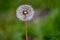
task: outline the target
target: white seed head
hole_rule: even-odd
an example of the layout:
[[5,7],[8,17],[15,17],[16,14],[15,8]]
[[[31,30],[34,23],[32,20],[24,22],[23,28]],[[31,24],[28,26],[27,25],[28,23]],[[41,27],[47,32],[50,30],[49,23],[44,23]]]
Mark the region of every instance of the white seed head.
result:
[[20,6],[19,6],[16,12],[16,14],[17,18],[18,18],[23,21],[29,21],[33,18],[34,14],[34,12],[33,8],[29,5],[22,5]]

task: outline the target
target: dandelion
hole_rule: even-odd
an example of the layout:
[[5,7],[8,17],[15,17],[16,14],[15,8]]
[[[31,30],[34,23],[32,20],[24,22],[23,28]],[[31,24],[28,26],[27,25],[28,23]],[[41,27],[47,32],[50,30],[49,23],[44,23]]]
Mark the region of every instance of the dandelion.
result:
[[30,21],[32,18],[33,20],[34,12],[33,8],[29,5],[22,5],[18,7],[16,13],[17,18],[21,19],[20,20],[24,21],[25,25],[26,36],[26,40],[28,40],[28,36],[27,27],[27,21]]
[[18,7],[16,13],[17,18],[18,18],[23,21],[29,21],[33,18],[34,14],[34,12],[33,8],[29,5],[22,5]]

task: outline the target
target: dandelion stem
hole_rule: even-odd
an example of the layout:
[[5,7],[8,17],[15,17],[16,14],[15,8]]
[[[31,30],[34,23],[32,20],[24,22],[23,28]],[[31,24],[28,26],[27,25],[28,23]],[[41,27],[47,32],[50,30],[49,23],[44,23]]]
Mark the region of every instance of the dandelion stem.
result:
[[26,36],[26,40],[28,40],[28,35],[27,26],[27,22],[25,20],[24,24],[25,22],[25,28]]

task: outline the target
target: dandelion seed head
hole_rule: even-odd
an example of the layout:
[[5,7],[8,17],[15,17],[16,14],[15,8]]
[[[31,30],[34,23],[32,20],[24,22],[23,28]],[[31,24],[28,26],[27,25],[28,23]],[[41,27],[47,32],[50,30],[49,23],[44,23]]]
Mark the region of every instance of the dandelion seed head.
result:
[[18,7],[16,13],[17,18],[18,18],[23,21],[29,21],[33,18],[34,14],[34,12],[33,8],[29,5],[22,5]]

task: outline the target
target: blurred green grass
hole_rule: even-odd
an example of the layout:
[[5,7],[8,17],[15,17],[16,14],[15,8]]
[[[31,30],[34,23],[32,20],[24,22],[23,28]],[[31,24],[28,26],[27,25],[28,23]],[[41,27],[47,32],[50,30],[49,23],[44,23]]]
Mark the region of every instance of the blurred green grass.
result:
[[33,36],[31,37],[35,39],[33,40],[60,40],[60,11],[59,13],[60,9],[60,0],[25,0],[27,1],[23,0],[0,0],[0,40],[22,40],[22,36],[25,34],[24,29],[24,22],[23,22],[18,19],[17,19],[16,15],[16,11],[17,7],[23,4],[28,4],[33,5],[31,6],[35,9],[39,9],[39,8],[43,9],[50,8],[52,11],[50,15],[48,15],[47,21],[46,23],[44,18],[40,18],[40,21],[37,23],[32,22],[26,25],[28,25],[28,31],[30,36]]

